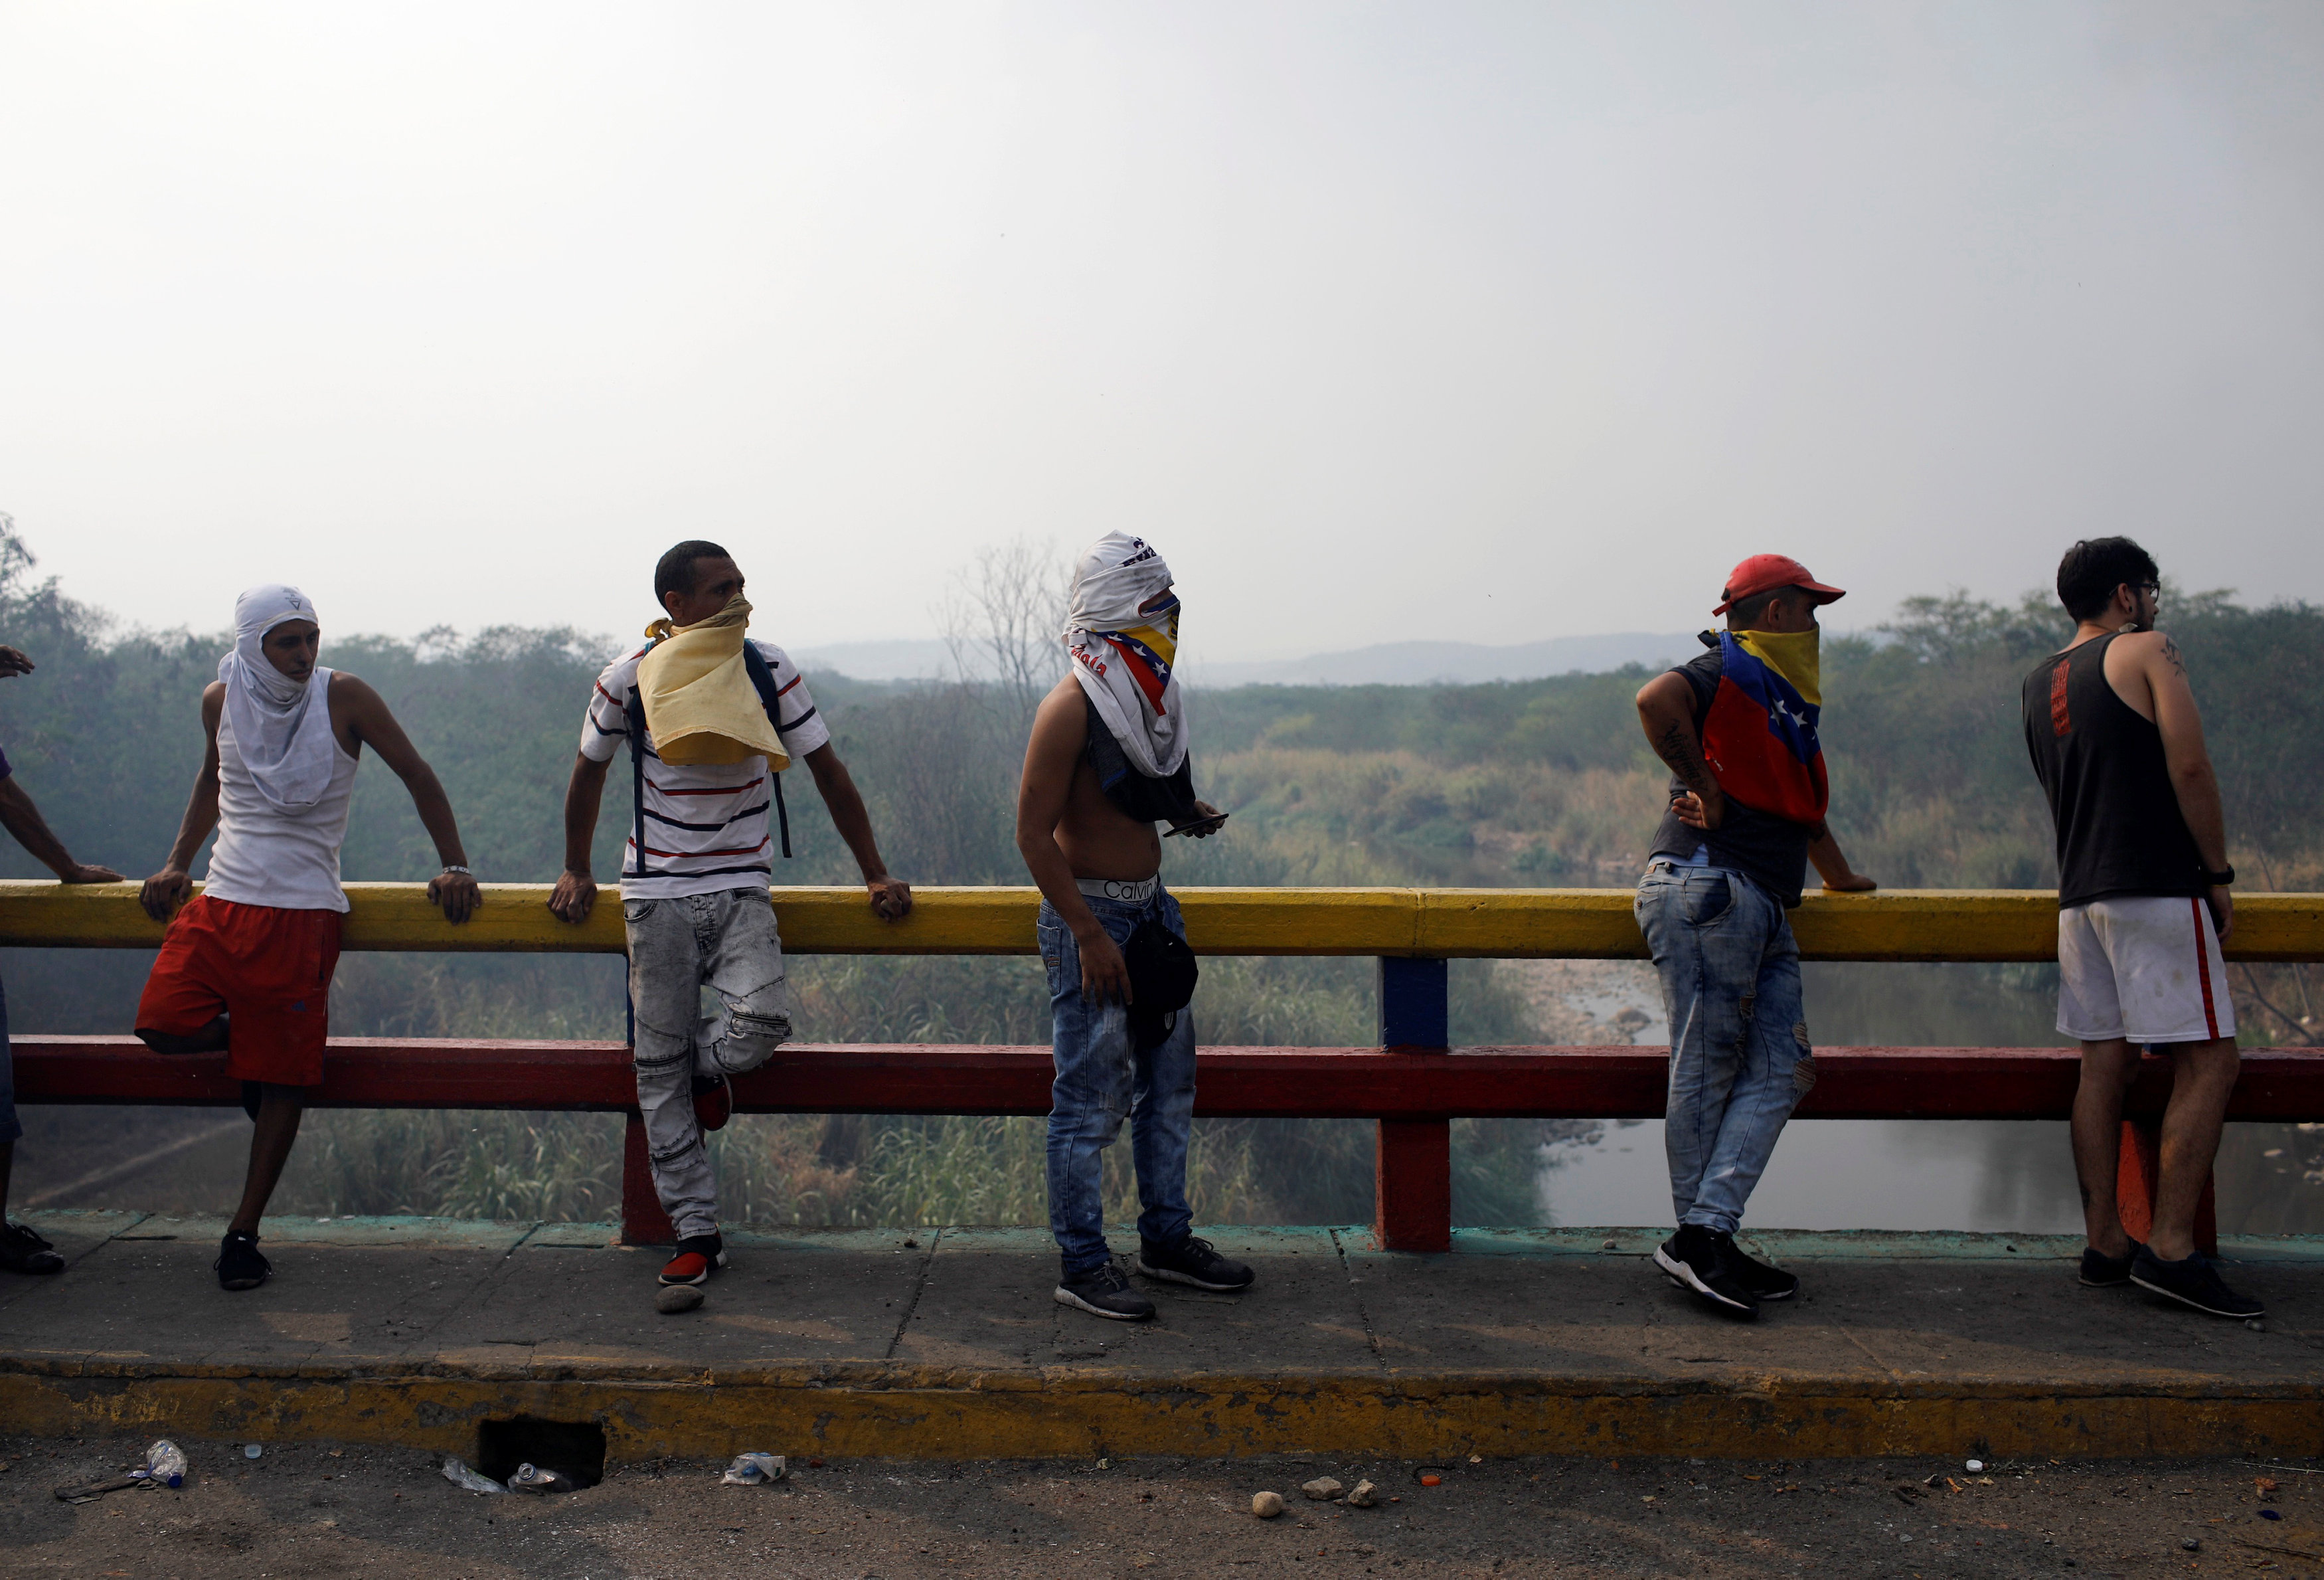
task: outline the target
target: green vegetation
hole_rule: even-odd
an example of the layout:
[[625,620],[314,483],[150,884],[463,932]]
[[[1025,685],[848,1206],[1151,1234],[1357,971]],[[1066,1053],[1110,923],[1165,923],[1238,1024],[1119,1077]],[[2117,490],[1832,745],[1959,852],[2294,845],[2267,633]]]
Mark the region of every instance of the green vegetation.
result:
[[[1630,702],[1643,670],[1464,688],[1250,688],[1193,698],[1205,793],[1235,814],[1223,838],[1168,854],[1177,885],[1404,883],[1627,887],[1663,803],[1665,776],[1640,739]],[[1880,636],[1829,639],[1823,662],[1835,826],[1859,866],[1892,886],[2038,886],[2052,881],[2047,823],[2017,735],[2018,679],[2066,628],[2037,598],[2012,610],[1958,597],[1918,600]],[[20,543],[0,523],[0,637],[32,653],[40,671],[0,687],[0,745],[76,853],[143,876],[167,850],[200,754],[197,705],[225,638],[126,631],[35,578]],[[561,861],[560,799],[591,681],[612,644],[570,632],[505,629],[408,642],[326,634],[324,662],[361,673],[386,697],[448,788],[477,871],[488,880],[549,882]],[[1038,1120],[744,1117],[715,1140],[725,1195],[734,1217],[798,1223],[1028,1222],[1044,1216]],[[312,1115],[279,1204],[286,1210],[600,1217],[618,1197],[620,1121],[611,1116],[368,1113]],[[2324,888],[2324,853],[2310,811],[2324,742],[2324,612],[2302,605],[2252,609],[2212,594],[2165,600],[2165,621],[2187,652],[2227,792],[2236,859],[2255,888]],[[1023,882],[1010,829],[1026,708],[1022,690],[968,685],[883,686],[811,676],[897,872],[920,882]],[[619,964],[597,958],[347,956],[333,999],[334,1029],[349,1035],[619,1036],[622,1004]],[[799,959],[794,966],[798,1025],[814,1040],[1044,1043],[1047,996],[1030,960]],[[1370,1215],[1370,1130],[1352,1122],[1214,1122],[1197,1126],[1196,1212],[1207,1221],[1360,1222]],[[1207,1043],[1353,1044],[1375,1036],[1368,962],[1207,960],[1197,1010]],[[11,949],[0,966],[17,1030],[125,1031],[146,956]],[[1586,1126],[1511,1123],[1459,1126],[1456,1216],[1472,1224],[1536,1222],[1542,1144]],[[393,776],[365,765],[344,863],[349,879],[413,879],[433,871],[432,851]],[[1512,967],[1455,963],[1455,1040],[1523,1041],[1552,1038]],[[2305,970],[2236,968],[2246,1040],[2311,1040],[2314,1022]],[[1835,1040],[1934,1041],[1980,1036],[1932,993],[1877,995]],[[796,858],[778,874],[786,882],[850,882],[853,866],[805,782],[791,798]],[[2015,1008],[1994,1021],[2017,1023],[2048,985],[2043,974],[1958,966],[1944,982]],[[614,792],[598,834],[598,875],[613,873],[628,797]],[[2280,1169],[2324,1168],[2324,1142],[2303,1135]],[[1134,1213],[1123,1147],[1109,1190]],[[6,844],[0,875],[42,875]]]

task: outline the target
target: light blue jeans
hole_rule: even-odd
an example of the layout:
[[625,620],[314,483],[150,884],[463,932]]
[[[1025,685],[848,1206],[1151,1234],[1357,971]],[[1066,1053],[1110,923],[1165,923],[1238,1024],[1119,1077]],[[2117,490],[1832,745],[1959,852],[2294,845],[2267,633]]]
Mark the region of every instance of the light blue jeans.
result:
[[1661,978],[1670,1027],[1671,1054],[1665,1127],[1667,1156],[1677,1221],[1732,1234],[1795,1104],[1814,1084],[1816,1071],[1804,1018],[1797,947],[1780,903],[1740,873],[1711,866],[1684,867],[1657,860],[1639,882],[1634,910]]
[[[719,1233],[716,1178],[692,1101],[695,1079],[743,1074],[762,1066],[792,1033],[787,973],[769,890],[761,886],[675,898],[623,900],[634,1030],[633,1064],[656,1194],[682,1239]],[[701,989],[711,988],[723,1008],[718,1015],[700,1015]]]
[[[1124,1008],[1118,1003],[1093,1006],[1082,996],[1078,943],[1053,909],[1045,901],[1038,913],[1038,934],[1053,1003],[1055,1077],[1046,1146],[1050,1226],[1060,1248],[1062,1273],[1067,1280],[1103,1265],[1110,1259],[1102,1222],[1102,1158],[1129,1118],[1141,1214],[1137,1225],[1142,1241],[1172,1246],[1187,1234],[1192,1218],[1185,1187],[1197,1068],[1191,1007],[1178,1012],[1174,1030],[1161,1045],[1144,1054],[1134,1053]],[[1086,901],[1116,945],[1124,943],[1141,919],[1156,915],[1171,932],[1184,936],[1178,905],[1160,886],[1143,905],[1089,897]]]

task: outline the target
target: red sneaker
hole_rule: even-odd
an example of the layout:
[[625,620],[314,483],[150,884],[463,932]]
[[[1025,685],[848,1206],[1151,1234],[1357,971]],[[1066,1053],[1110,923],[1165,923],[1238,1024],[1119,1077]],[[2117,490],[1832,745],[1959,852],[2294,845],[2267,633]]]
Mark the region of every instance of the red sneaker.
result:
[[699,1129],[706,1133],[724,1128],[733,1115],[733,1096],[730,1081],[722,1074],[714,1083],[698,1076],[695,1078],[693,1102]]
[[660,1272],[659,1281],[663,1285],[705,1285],[713,1273],[728,1265],[721,1235],[714,1234],[686,1237],[678,1242],[677,1252]]

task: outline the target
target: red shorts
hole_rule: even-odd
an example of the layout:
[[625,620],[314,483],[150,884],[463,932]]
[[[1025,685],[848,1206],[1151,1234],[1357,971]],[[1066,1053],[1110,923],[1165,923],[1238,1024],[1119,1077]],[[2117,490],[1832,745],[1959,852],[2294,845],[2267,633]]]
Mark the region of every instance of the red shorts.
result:
[[334,910],[279,909],[202,897],[188,902],[171,921],[142,995],[135,1027],[184,1037],[197,1032],[223,1011],[229,1016],[228,1075],[239,1079],[291,1086],[320,1084],[327,1028],[327,994],[340,949],[341,914]]

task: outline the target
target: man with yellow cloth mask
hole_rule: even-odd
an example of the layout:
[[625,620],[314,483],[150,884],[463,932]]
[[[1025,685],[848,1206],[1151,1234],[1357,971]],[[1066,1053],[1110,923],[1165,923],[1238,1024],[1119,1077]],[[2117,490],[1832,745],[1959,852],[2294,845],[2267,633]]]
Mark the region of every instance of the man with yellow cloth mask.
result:
[[1634,907],[1663,983],[1672,1046],[1665,1137],[1679,1229],[1655,1257],[1669,1280],[1729,1316],[1756,1317],[1760,1304],[1796,1295],[1796,1277],[1753,1260],[1733,1243],[1742,1214],[1793,1109],[1815,1082],[1796,947],[1785,912],[1800,904],[1806,865],[1812,860],[1829,891],[1868,892],[1875,882],[1853,871],[1825,821],[1829,787],[1818,736],[1821,700],[1816,608],[1843,596],[1789,557],[1762,553],[1735,567],[1714,613],[1729,617],[1725,632],[1701,635],[1709,651],[1649,681],[1636,699],[1649,743],[1673,771],[1669,808],[1657,831]]
[[[860,866],[874,912],[892,921],[910,911],[910,887],[887,873],[865,807],[796,667],[779,647],[749,639],[743,575],[723,547],[692,540],[672,548],[656,566],[655,591],[666,615],[647,628],[649,644],[607,666],[595,683],[565,800],[566,865],[548,904],[565,921],[586,921],[596,898],[591,853],[607,770],[622,742],[632,747],[636,794],[620,884],[628,943],[636,1079],[656,1190],[679,1236],[675,1254],[659,1274],[662,1284],[702,1284],[728,1263],[718,1225],[715,1178],[702,1138],[732,1114],[731,1076],[759,1067],[792,1032],[787,977],[771,900],[770,809],[782,816],[778,774],[797,756],[806,762],[838,831]],[[704,986],[719,998],[722,1014],[697,1013]],[[787,818],[781,820],[783,855],[789,855]]]

